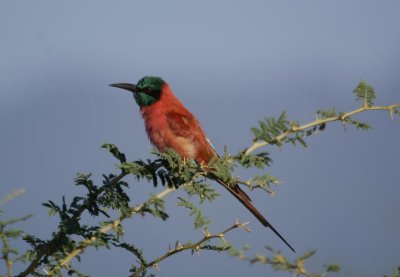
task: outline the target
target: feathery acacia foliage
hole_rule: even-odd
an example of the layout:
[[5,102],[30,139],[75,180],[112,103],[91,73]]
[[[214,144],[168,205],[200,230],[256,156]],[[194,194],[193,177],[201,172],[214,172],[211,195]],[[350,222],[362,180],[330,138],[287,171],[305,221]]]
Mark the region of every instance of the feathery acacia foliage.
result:
[[373,87],[365,82],[366,81],[360,81],[356,88],[353,91],[353,92],[356,96],[356,101],[361,100],[363,104],[363,108],[364,107],[372,106],[376,97],[375,91]]
[[252,130],[254,137],[254,141],[252,145],[244,151],[244,154],[249,154],[262,147],[269,145],[274,145],[281,146],[286,143],[299,144],[306,147],[305,138],[325,130],[328,123],[337,121],[342,122],[343,125],[347,124],[352,125],[359,129],[367,130],[371,128],[368,124],[355,119],[354,116],[360,113],[368,111],[377,110],[388,111],[392,119],[396,115],[400,115],[400,111],[399,104],[384,106],[374,106],[372,105],[376,97],[374,89],[362,80],[352,92],[356,94],[357,100],[362,100],[363,106],[350,112],[336,112],[335,108],[324,110],[318,110],[316,114],[317,118],[312,122],[302,125],[288,119],[285,111],[277,119],[271,118],[267,118],[263,121],[259,121],[259,127],[253,127]]
[[[1,217],[3,214],[3,210],[0,209],[0,240],[2,244],[1,253],[0,259],[3,260],[6,266],[7,276],[13,276],[12,268],[15,263],[24,260],[24,256],[19,256],[19,249],[12,247],[11,241],[21,238],[25,233],[21,230],[12,226],[19,222],[25,221],[33,215],[28,215],[16,218],[10,219],[2,219]],[[1,205],[24,193],[26,191],[19,189],[10,194],[5,196],[4,198],[0,200],[0,205]]]
[[[0,219],[0,236],[3,242],[2,257],[7,266],[7,276],[14,276],[11,272],[14,263],[24,260],[28,266],[17,276],[61,276],[64,271],[69,275],[86,276],[77,269],[73,260],[84,261],[84,250],[92,246],[99,250],[103,248],[114,248],[124,250],[132,254],[137,262],[131,265],[130,276],[155,276],[149,270],[157,267],[160,262],[180,252],[187,251],[194,253],[207,250],[221,252],[227,252],[232,256],[248,262],[266,264],[276,270],[289,272],[298,276],[325,276],[328,272],[338,272],[340,267],[334,264],[326,266],[322,274],[310,273],[305,267],[305,262],[314,255],[314,251],[308,252],[291,262],[281,253],[268,248],[272,255],[257,255],[253,257],[245,255],[248,249],[238,250],[226,241],[225,234],[236,229],[250,230],[245,223],[237,222],[223,231],[212,234],[209,230],[211,219],[204,216],[199,205],[217,199],[219,195],[208,182],[216,177],[230,184],[235,183],[246,186],[250,189],[260,189],[273,194],[273,186],[280,184],[279,179],[267,173],[256,175],[248,180],[241,180],[233,174],[234,169],[240,167],[247,169],[251,168],[262,169],[268,168],[272,162],[269,153],[265,150],[265,146],[274,145],[281,147],[288,143],[305,146],[307,137],[325,130],[328,123],[337,121],[363,129],[370,129],[369,125],[354,118],[356,114],[372,110],[388,111],[392,117],[400,114],[400,105],[382,106],[373,106],[376,95],[374,89],[362,80],[353,92],[362,103],[362,107],[349,112],[338,112],[334,109],[321,110],[317,111],[315,121],[302,125],[289,119],[285,111],[277,118],[268,118],[259,122],[258,127],[251,128],[254,138],[253,143],[246,149],[235,155],[230,154],[227,148],[219,159],[212,160],[208,165],[200,165],[191,160],[184,160],[171,149],[164,153],[154,150],[154,160],[143,160],[130,161],[114,144],[105,144],[101,146],[117,159],[116,169],[120,172],[103,175],[102,184],[96,184],[92,179],[91,174],[77,173],[74,184],[84,189],[84,193],[69,200],[64,197],[59,201],[50,200],[42,205],[48,209],[49,216],[58,216],[58,226],[49,239],[39,238],[16,229],[10,229],[9,226],[30,216],[5,221]],[[163,254],[152,260],[148,259],[144,250],[136,246],[134,242],[124,241],[124,229],[122,223],[135,215],[150,216],[166,221],[169,217],[163,198],[179,189],[186,193],[185,197],[178,197],[178,205],[190,210],[190,215],[194,216],[194,229],[202,228],[202,237],[196,242],[177,242],[174,248],[170,248]],[[163,186],[164,190],[149,197],[144,203],[134,206],[127,192],[131,185],[123,179],[128,175],[133,175],[137,182],[150,182],[156,187]],[[16,255],[18,251],[10,246],[10,239],[16,239],[22,236],[31,248],[22,256],[12,259],[10,255]],[[89,215],[96,220],[96,224],[85,222],[85,215]],[[197,204],[192,203],[192,199],[197,200]],[[214,239],[219,241],[214,245]]]

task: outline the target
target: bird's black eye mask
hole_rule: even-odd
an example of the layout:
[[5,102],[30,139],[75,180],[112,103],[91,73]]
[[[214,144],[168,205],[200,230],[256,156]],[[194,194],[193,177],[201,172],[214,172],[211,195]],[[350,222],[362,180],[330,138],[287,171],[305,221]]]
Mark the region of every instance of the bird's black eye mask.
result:
[[155,93],[155,92],[152,88],[148,87],[144,87],[146,88],[138,89],[138,92],[140,92],[150,95],[154,95]]
[[161,91],[157,91],[153,90],[150,88],[146,88],[142,89],[139,89],[137,92],[133,93],[134,98],[139,106],[142,107],[151,105],[156,102],[160,99]]

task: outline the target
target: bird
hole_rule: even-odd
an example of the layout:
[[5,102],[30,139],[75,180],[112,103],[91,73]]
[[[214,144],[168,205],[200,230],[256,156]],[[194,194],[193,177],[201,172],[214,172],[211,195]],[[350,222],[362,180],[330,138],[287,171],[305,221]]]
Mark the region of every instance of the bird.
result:
[[[199,122],[196,118],[183,104],[175,95],[169,85],[162,78],[154,76],[145,76],[138,81],[137,84],[123,83],[118,83],[110,84],[110,86],[130,91],[139,107],[144,123],[147,134],[150,141],[160,152],[164,152],[168,149],[172,149],[183,158],[195,160],[198,164],[206,165],[212,160],[219,157],[207,138]],[[294,253],[294,248],[283,237],[256,208],[251,202],[250,197],[240,188],[238,184],[228,184],[214,175],[210,174],[216,182],[220,184],[226,189],[250,211],[260,222],[264,226],[271,229]]]

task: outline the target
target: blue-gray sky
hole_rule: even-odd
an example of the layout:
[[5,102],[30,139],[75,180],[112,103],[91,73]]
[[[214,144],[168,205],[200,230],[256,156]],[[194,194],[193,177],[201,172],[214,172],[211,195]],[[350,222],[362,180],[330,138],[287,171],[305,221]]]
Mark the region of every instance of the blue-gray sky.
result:
[[[97,181],[103,173],[115,171],[114,160],[99,146],[105,142],[115,143],[131,160],[152,158],[138,109],[130,95],[107,86],[114,82],[135,82],[145,75],[161,75],[173,88],[176,94],[199,119],[218,151],[222,152],[225,144],[234,153],[252,143],[249,128],[264,117],[277,116],[285,109],[291,118],[303,122],[311,121],[317,109],[334,107],[341,112],[358,107],[351,92],[361,78],[375,87],[379,104],[400,103],[400,1],[346,1],[107,1],[61,2],[48,1],[2,2],[0,6],[0,131],[0,195],[22,187],[28,192],[4,207],[10,216],[32,213],[36,216],[23,226],[46,239],[57,223],[40,204],[48,199],[59,200],[64,195],[69,199],[80,191],[72,185],[75,172],[92,172]],[[275,162],[268,172],[283,180],[274,199],[257,192],[251,193],[254,203],[300,253],[312,249],[319,250],[309,265],[311,270],[321,271],[324,263],[336,262],[342,265],[342,273],[335,276],[383,276],[399,265],[398,251],[400,247],[399,162],[400,119],[392,121],[386,112],[373,112],[359,117],[373,124],[373,130],[364,132],[336,125],[328,126],[327,131],[308,140],[309,148],[288,147],[271,151]],[[164,223],[149,217],[132,219],[127,225],[126,242],[137,241],[149,260],[161,254],[176,241],[194,240],[201,235],[192,229],[192,220],[184,209],[176,206],[176,194],[166,198],[171,219]],[[258,265],[251,266],[222,254],[202,253],[198,256],[183,253],[160,264],[161,276],[265,276],[271,269]],[[290,257],[295,257],[272,232],[263,228],[235,199],[217,187],[223,196],[216,202],[205,205],[204,210],[213,220],[209,230],[216,232],[232,224],[236,218],[251,221],[252,233],[232,232],[226,238],[239,247],[249,242],[258,253],[265,244],[281,249]],[[119,251],[89,251],[79,268],[93,276],[125,276],[133,257]],[[130,196],[138,203],[159,190],[146,183],[133,183]],[[246,177],[248,173],[239,171],[238,175]]]

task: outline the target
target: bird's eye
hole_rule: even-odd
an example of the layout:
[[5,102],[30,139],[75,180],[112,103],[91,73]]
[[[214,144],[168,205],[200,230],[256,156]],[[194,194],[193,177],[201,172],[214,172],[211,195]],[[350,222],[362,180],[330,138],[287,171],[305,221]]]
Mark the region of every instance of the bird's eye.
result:
[[149,87],[147,87],[142,90],[146,93],[151,93],[152,91],[153,90]]

